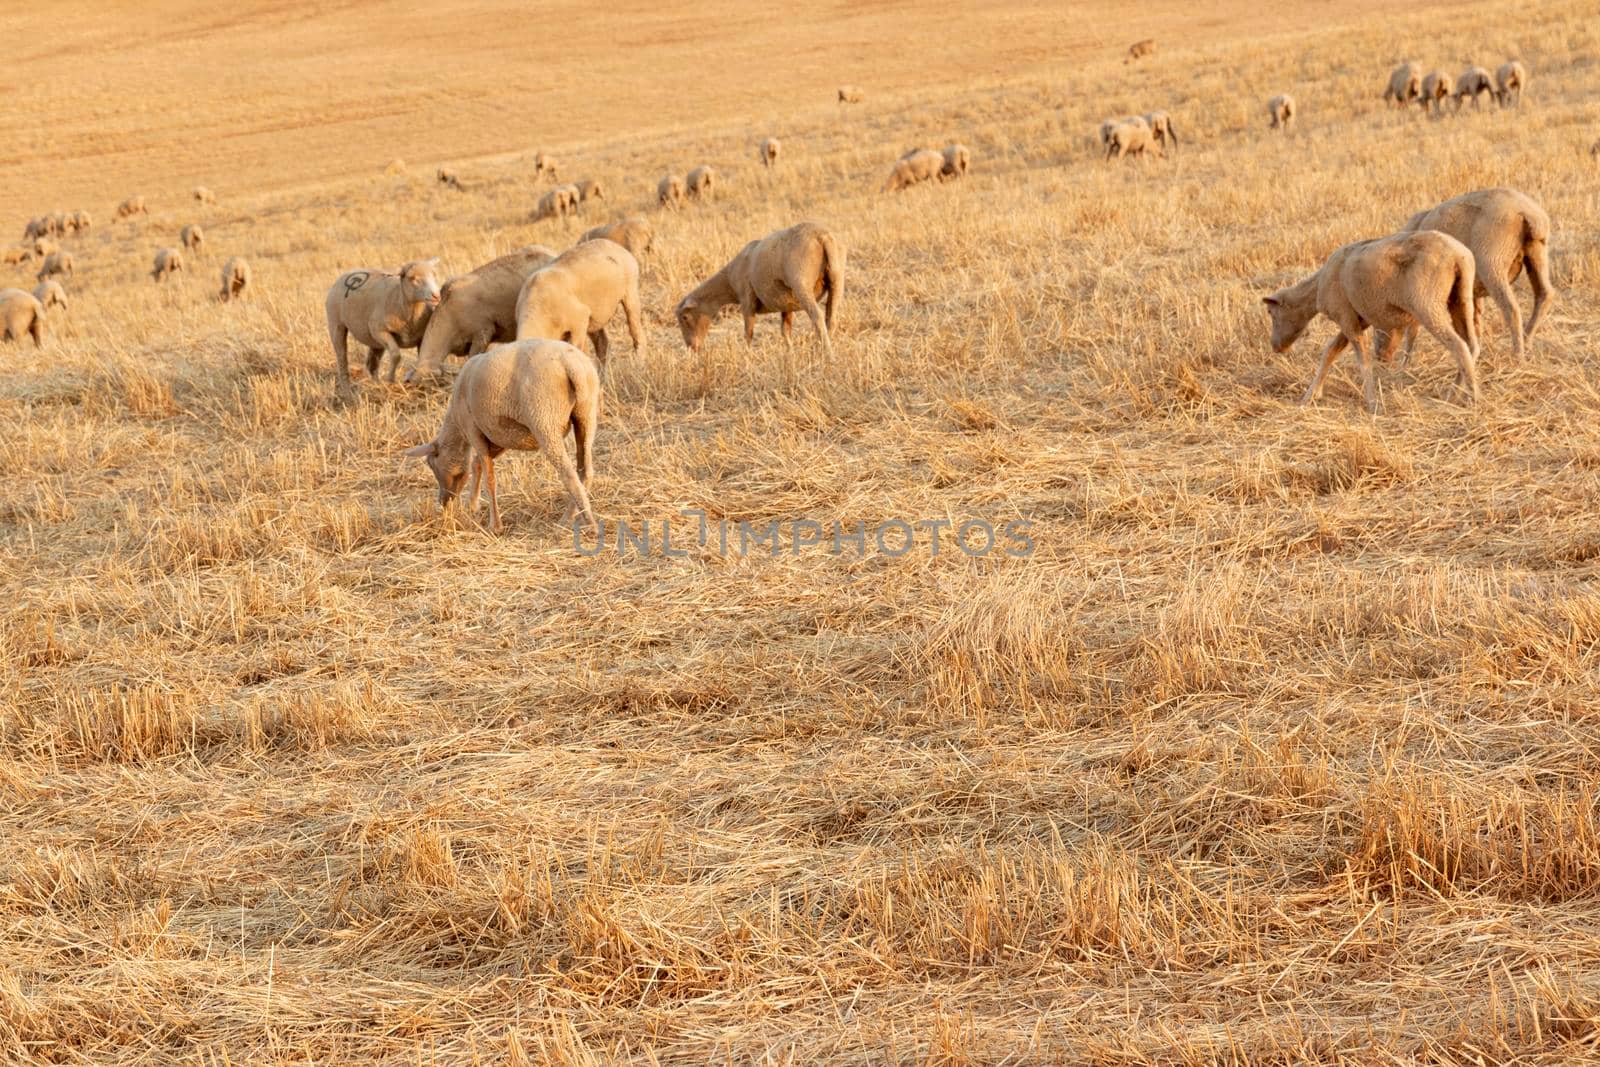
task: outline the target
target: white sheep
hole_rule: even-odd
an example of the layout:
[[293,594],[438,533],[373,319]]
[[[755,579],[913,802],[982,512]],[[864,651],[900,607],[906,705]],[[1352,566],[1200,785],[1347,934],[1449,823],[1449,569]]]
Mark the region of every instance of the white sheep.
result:
[[0,289],[0,340],[12,340],[20,342],[25,335],[32,336],[37,348],[41,346],[45,312],[37,297],[26,291],[14,288]]
[[1478,342],[1471,303],[1476,270],[1471,252],[1454,237],[1428,230],[1357,242],[1339,247],[1316,273],[1263,299],[1272,316],[1271,344],[1275,352],[1286,353],[1319,313],[1328,316],[1341,330],[1325,347],[1302,404],[1319,398],[1326,372],[1344,347],[1353,346],[1361,364],[1364,396],[1368,410],[1376,414],[1378,403],[1372,356],[1363,340],[1370,325],[1387,331],[1380,356],[1388,358],[1402,329],[1420,323],[1454,354],[1458,369],[1457,386],[1465,383],[1474,402],[1480,397],[1476,365]]
[[[494,460],[507,450],[542,451],[563,483],[569,502],[561,524],[572,524],[580,513],[592,529],[598,529],[586,487],[593,468],[593,444],[601,409],[601,391],[597,369],[588,356],[567,343],[546,339],[529,339],[496,346],[470,358],[456,376],[442,424],[432,441],[406,450],[405,455],[424,459],[436,478],[441,507],[456,497],[466,482],[467,508],[475,510],[480,480],[486,481],[491,528],[498,533],[502,528],[497,501]],[[576,468],[565,450],[565,437],[570,427],[575,440]]]
[[534,160],[534,177],[547,176],[554,181],[557,175],[556,161],[553,156],[540,149],[536,154]]
[[[678,304],[674,314],[690,352],[699,352],[713,320],[724,307],[737,303],[743,316],[746,342],[752,342],[755,316],[762,313],[780,313],[784,340],[790,339],[793,313],[801,310],[809,316],[826,353],[831,354],[831,332],[844,283],[845,255],[843,245],[818,223],[806,221],[747,244],[721,269],[689,293]],[[818,302],[825,302],[825,314]]]
[[1494,96],[1494,86],[1488,71],[1479,65],[1469,68],[1458,77],[1455,94],[1455,110],[1459,113],[1465,100],[1470,97],[1475,110],[1480,110],[1482,94],[1488,93],[1492,100]]
[[642,327],[638,261],[628,250],[611,240],[595,240],[578,244],[528,276],[518,296],[515,310],[517,339],[543,338],[577,344],[587,335],[593,343],[597,360],[605,365],[609,343],[605,328],[620,306],[623,311],[636,356],[645,355],[647,339]]
[[665,208],[677,208],[681,206],[685,197],[685,189],[683,179],[675,174],[670,174],[660,179],[657,188],[657,197],[659,205]]
[[917,148],[908,151],[895,163],[882,188],[882,192],[892,192],[938,178],[945,166],[945,158],[941,152],[929,149]]
[[1442,115],[1443,104],[1450,96],[1454,79],[1446,71],[1434,70],[1423,78],[1421,92],[1421,106],[1426,113],[1431,109],[1435,116]]
[[592,199],[604,200],[603,188],[600,182],[594,179],[586,179],[576,183],[579,202],[586,202]]
[[1154,38],[1147,38],[1136,42],[1130,46],[1124,60],[1125,65],[1153,55],[1156,51],[1156,43]]
[[654,235],[653,229],[647,220],[641,217],[630,217],[613,223],[594,227],[587,231],[580,237],[579,242],[601,239],[611,240],[624,247],[637,258],[641,257],[652,248]]
[[183,270],[185,265],[179,248],[165,247],[158,250],[154,257],[151,275],[154,281],[161,283],[169,276]]
[[74,231],[81,233],[86,233],[92,228],[92,217],[87,211],[81,210],[77,210],[72,213],[72,223]]
[[1527,71],[1523,64],[1516,60],[1509,60],[1498,68],[1496,74],[1497,91],[1495,96],[1502,107],[1520,103],[1527,79]]
[[758,148],[758,158],[763,166],[770,168],[775,166],[781,153],[781,141],[774,137],[768,137],[762,141]]
[[1143,156],[1148,150],[1160,155],[1161,149],[1156,140],[1154,132],[1148,121],[1140,115],[1117,123],[1108,131],[1106,145],[1106,159],[1121,158],[1128,156]]
[[53,279],[48,279],[39,282],[34,289],[32,294],[46,312],[58,307],[64,311],[68,308],[68,301],[65,289],[59,282]]
[[1403,109],[1420,96],[1422,72],[1420,66],[1414,62],[1407,61],[1402,63],[1392,72],[1382,99],[1387,103],[1391,103]]
[[137,215],[148,215],[148,210],[143,196],[136,195],[126,199],[119,204],[115,212],[116,218],[120,220]]
[[840,104],[857,104],[863,102],[865,96],[864,92],[860,87],[852,85],[839,86],[837,93],[837,99]]
[[1287,129],[1296,116],[1296,104],[1292,95],[1285,93],[1273,97],[1268,103],[1268,107],[1271,129]]
[[944,148],[942,152],[943,162],[940,173],[940,180],[952,180],[965,177],[970,172],[970,165],[971,153],[967,146],[960,144],[953,144]]
[[36,276],[36,280],[42,282],[48,278],[61,277],[73,277],[75,265],[72,253],[64,251],[59,251],[51,254],[44,259],[42,266]]
[[235,256],[229,258],[222,268],[219,296],[220,301],[226,303],[231,299],[240,298],[251,282],[252,274],[249,263],[243,257]]
[[702,165],[691,169],[688,173],[686,183],[686,193],[689,199],[704,200],[712,199],[717,181],[713,167]]
[[204,242],[204,234],[202,228],[197,224],[190,224],[184,225],[180,231],[180,246],[198,255]]
[[212,190],[204,186],[197,186],[193,191],[193,197],[198,203],[206,205],[211,205],[216,203],[216,196]]
[[419,344],[417,364],[405,379],[409,382],[437,376],[447,355],[473,356],[493,345],[516,339],[516,306],[523,285],[531,274],[554,260],[558,254],[552,249],[538,244],[494,259],[445,283]]
[[1163,152],[1170,146],[1176,153],[1178,145],[1178,138],[1170,114],[1163,110],[1156,110],[1141,116],[1151,128],[1153,137]]
[[394,382],[403,349],[417,347],[440,297],[436,259],[411,261],[394,273],[365,269],[346,271],[337,278],[326,295],[325,310],[330,338],[336,358],[336,396],[343,401],[354,397],[349,371],[347,346],[350,336],[368,349],[366,368],[369,378],[376,378],[386,354],[390,360],[387,381]]
[[531,221],[540,221],[547,218],[564,218],[577,209],[577,195],[575,187],[570,185],[562,185],[547,191],[540,199]]
[[441,166],[436,169],[436,180],[438,184],[459,191],[463,190],[457,172],[452,168]]

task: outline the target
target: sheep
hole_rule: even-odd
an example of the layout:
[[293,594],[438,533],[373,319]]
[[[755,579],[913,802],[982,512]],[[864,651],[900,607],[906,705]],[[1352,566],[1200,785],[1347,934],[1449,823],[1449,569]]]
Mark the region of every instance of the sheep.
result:
[[1458,367],[1457,386],[1465,382],[1474,403],[1480,398],[1476,364],[1478,340],[1471,307],[1475,270],[1472,253],[1456,239],[1440,232],[1424,231],[1354,242],[1337,249],[1320,269],[1298,283],[1263,298],[1272,317],[1271,344],[1277,353],[1287,352],[1319,312],[1337,323],[1340,331],[1326,346],[1301,404],[1310,403],[1320,396],[1326,372],[1344,347],[1353,346],[1361,364],[1364,398],[1369,412],[1378,412],[1378,400],[1371,356],[1362,338],[1370,325],[1389,331],[1380,343],[1380,355],[1387,359],[1402,328],[1420,323],[1453,353]]
[[60,282],[53,279],[48,279],[39,282],[34,289],[32,294],[35,298],[47,312],[53,308],[60,307],[64,312],[68,307],[68,301],[65,289]]
[[1286,93],[1273,97],[1268,103],[1268,107],[1271,129],[1287,129],[1294,119],[1296,114],[1296,105],[1293,97]]
[[601,239],[611,240],[624,247],[637,258],[642,256],[651,249],[653,242],[653,229],[643,217],[630,217],[614,223],[593,227],[580,237],[579,242]]
[[387,164],[384,170],[385,176],[398,176],[404,173],[407,165],[403,159],[396,157]]
[[154,281],[161,283],[169,276],[184,269],[184,262],[179,248],[165,247],[158,250],[155,255],[151,275]]
[[702,165],[694,168],[688,172],[686,183],[686,193],[689,199],[708,200],[713,198],[716,181],[716,176],[712,167],[706,165]]
[[621,305],[636,355],[645,355],[646,337],[642,328],[638,262],[628,250],[608,239],[580,243],[529,275],[518,294],[515,307],[516,339],[544,338],[578,345],[585,334],[591,339],[600,365],[606,364],[609,344],[605,327]]
[[418,346],[417,364],[405,378],[408,383],[438,376],[446,356],[456,354],[471,357],[493,345],[516,339],[516,306],[523,284],[533,272],[555,260],[557,253],[551,248],[535,245],[495,259],[446,282]]
[[180,232],[180,246],[198,255],[204,242],[204,236],[202,228],[197,224],[190,224],[183,226]]
[[38,299],[27,291],[14,288],[0,289],[0,340],[12,340],[20,342],[24,335],[31,335],[36,347],[41,347],[45,312]]
[[657,196],[659,205],[665,208],[671,208],[675,209],[681,206],[685,197],[685,189],[683,179],[674,174],[669,174],[660,179],[657,188]]
[[882,188],[883,193],[897,191],[938,177],[944,168],[945,159],[942,153],[931,149],[916,148],[909,151],[896,162]]
[[[529,339],[496,346],[470,358],[456,377],[441,427],[431,442],[405,450],[404,455],[424,459],[436,478],[440,506],[448,505],[467,483],[466,505],[475,511],[480,480],[486,481],[491,530],[498,533],[501,529],[493,461],[506,450],[542,451],[561,479],[569,500],[561,525],[573,524],[580,513],[594,530],[598,530],[586,487],[593,467],[593,444],[601,408],[601,388],[594,362],[570,344],[546,339]],[[575,441],[576,467],[566,453],[565,438],[570,426]]]
[[604,199],[603,188],[598,180],[592,179],[586,179],[575,183],[580,202],[586,202],[592,199]]
[[1455,95],[1455,110],[1459,113],[1465,100],[1470,96],[1475,110],[1481,109],[1481,95],[1486,92],[1494,99],[1494,86],[1488,71],[1479,65],[1467,69],[1457,79]]
[[[674,312],[688,350],[699,353],[712,322],[723,308],[736,303],[740,307],[747,344],[752,342],[756,314],[779,312],[785,341],[790,339],[794,311],[804,311],[812,322],[826,354],[832,355],[831,337],[837,305],[842,297],[846,262],[844,246],[818,223],[806,221],[747,244],[722,268],[683,297]],[[826,303],[825,315],[819,304],[819,298]]]
[[[1437,231],[1447,234],[1467,247],[1474,257],[1475,275],[1474,303],[1475,321],[1485,294],[1498,306],[1511,337],[1514,357],[1524,358],[1526,337],[1530,337],[1557,296],[1550,279],[1548,240],[1551,230],[1549,215],[1533,198],[1513,188],[1497,187],[1462,194],[1414,215],[1402,226],[1400,232]],[[1511,286],[1525,267],[1535,300],[1525,328],[1520,321],[1520,307]],[[1415,343],[1415,330],[1409,331],[1401,367]]]
[[234,256],[229,258],[222,268],[219,296],[220,301],[225,303],[232,299],[242,297],[244,290],[249,286],[252,279],[252,272],[249,264],[243,257]]
[[1384,103],[1391,103],[1403,109],[1421,95],[1421,68],[1415,62],[1405,61],[1393,70],[1383,96]]
[[17,265],[29,263],[33,257],[32,247],[12,247],[0,252],[0,262],[9,265]]
[[951,180],[965,177],[970,169],[970,151],[965,145],[957,144],[952,144],[942,150],[943,163],[940,172],[940,180]]
[[1436,70],[1429,73],[1423,78],[1421,92],[1421,106],[1426,113],[1431,108],[1435,116],[1442,115],[1443,104],[1450,96],[1454,79],[1446,71]]
[[1510,60],[1498,67],[1496,74],[1497,98],[1499,105],[1504,107],[1520,103],[1527,77],[1526,69],[1520,61]]
[[115,216],[119,220],[131,217],[135,215],[147,215],[148,211],[143,197],[135,195],[128,198],[121,202],[116,209]]
[[1147,151],[1161,152],[1150,124],[1142,116],[1117,123],[1109,132],[1106,148],[1106,159],[1121,158],[1130,155],[1141,156]]
[[1152,38],[1146,38],[1134,43],[1129,47],[1123,63],[1126,65],[1144,58],[1155,55],[1156,50],[1156,41]]
[[75,269],[74,259],[70,252],[60,251],[51,254],[44,259],[41,269],[36,276],[36,280],[42,282],[49,278],[60,277],[72,277]]
[[366,269],[348,270],[337,278],[328,291],[325,302],[327,324],[336,359],[336,397],[343,402],[353,398],[354,392],[349,373],[347,347],[349,336],[368,348],[366,367],[369,378],[376,379],[385,354],[391,359],[387,379],[393,383],[401,357],[401,349],[416,347],[440,298],[436,259],[409,261],[395,273]]
[[438,184],[459,191],[463,190],[457,173],[453,168],[441,166],[436,169],[436,180]]
[[92,228],[92,217],[87,211],[81,210],[77,210],[72,213],[72,219],[73,229],[77,232],[82,233],[86,233]]
[[541,150],[536,153],[534,161],[534,174],[536,178],[542,176],[547,175],[552,181],[556,179],[557,171],[555,158]]
[[864,101],[864,92],[860,87],[852,85],[839,86],[837,93],[838,104],[858,104]]
[[42,260],[60,251],[60,246],[58,242],[48,238],[40,237],[33,242],[33,253]]
[[540,221],[547,218],[563,218],[576,210],[577,206],[575,186],[563,185],[550,190],[543,195],[539,201],[531,221]]
[[564,199],[567,214],[574,214],[579,211],[582,200],[580,188],[576,183],[567,183],[557,187],[555,191],[561,194]]
[[1141,116],[1150,127],[1154,139],[1164,154],[1169,145],[1175,152],[1178,146],[1178,138],[1169,113],[1162,110],[1156,110]]
[[69,217],[65,212],[57,211],[46,216],[46,223],[47,231],[50,235],[59,237],[67,235],[71,230],[69,223]]
[[204,186],[196,186],[192,193],[194,199],[199,203],[203,205],[212,205],[216,203],[216,196],[212,190]]
[[30,244],[37,239],[48,235],[48,219],[43,216],[31,219],[25,226],[23,241]]
[[775,166],[779,158],[782,146],[780,140],[774,137],[769,137],[762,141],[758,148],[758,159],[764,167],[771,168]]

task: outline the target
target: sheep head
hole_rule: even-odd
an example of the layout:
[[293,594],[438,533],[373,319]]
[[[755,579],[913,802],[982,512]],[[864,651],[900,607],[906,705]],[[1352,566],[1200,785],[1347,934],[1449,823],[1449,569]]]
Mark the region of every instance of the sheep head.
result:
[[1271,343],[1274,352],[1281,354],[1287,352],[1303,334],[1316,312],[1315,300],[1298,300],[1295,286],[1262,298],[1272,318]]
[[422,458],[435,476],[438,489],[438,500],[441,506],[446,505],[459,494],[468,472],[469,449],[464,442],[442,442],[439,437],[430,442],[407,449],[402,455],[410,457]]
[[692,297],[685,297],[676,308],[675,315],[686,345],[692,353],[698,353],[701,349],[713,319],[714,315],[694,302]]
[[437,278],[438,258],[407,263],[400,269],[399,276],[404,300],[409,304],[425,303],[431,306],[437,306],[441,293],[441,287]]

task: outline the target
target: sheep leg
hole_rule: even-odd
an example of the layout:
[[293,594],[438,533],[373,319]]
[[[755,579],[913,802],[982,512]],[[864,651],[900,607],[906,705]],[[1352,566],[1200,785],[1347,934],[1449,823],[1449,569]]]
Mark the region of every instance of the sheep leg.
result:
[[1359,360],[1362,374],[1363,393],[1367,409],[1372,414],[1377,414],[1379,408],[1374,367],[1371,353],[1359,334],[1351,338],[1351,343],[1355,350]]
[[30,324],[28,329],[35,342],[36,349],[42,347],[42,343],[43,323],[41,318],[36,315]]
[[494,328],[492,324],[476,332],[469,345],[467,356],[469,359],[487,349],[493,340]]
[[782,336],[786,344],[792,344],[792,338],[793,312],[789,311],[785,311],[781,313]]
[[645,334],[642,327],[641,308],[637,285],[630,285],[621,302],[630,338],[632,342],[635,355],[640,356],[645,352]]
[[379,346],[368,346],[368,352],[365,365],[366,372],[369,378],[376,379],[380,370],[383,352],[383,348]]
[[486,482],[491,530],[496,534],[500,533],[502,528],[498,510],[497,495],[493,461],[486,449],[480,453],[482,466]]
[[600,328],[589,333],[589,338],[595,350],[597,362],[603,367],[606,363],[609,344],[608,337],[604,328]]
[[1514,357],[1520,360],[1524,355],[1524,341],[1520,311],[1509,281],[1497,271],[1484,271],[1479,274],[1479,280],[1500,310],[1511,336]]
[[1418,326],[1413,322],[1404,329],[1405,341],[1404,347],[1395,366],[1396,371],[1404,371],[1412,354],[1418,333]]
[[1349,343],[1342,331],[1328,342],[1321,355],[1318,367],[1301,401],[1302,406],[1320,398],[1322,391],[1325,375],[1337,357]]
[[396,380],[397,373],[402,357],[401,350],[396,340],[391,335],[385,334],[382,338],[385,353],[389,356],[388,370],[385,376],[386,382],[393,384]]
[[[1533,308],[1524,330],[1525,338],[1531,338],[1549,303],[1553,301],[1555,294],[1549,280],[1548,248],[1545,242],[1539,240],[1528,247],[1525,257],[1525,263],[1534,298]],[[1520,90],[1518,98],[1520,104]]]
[[831,337],[821,308],[816,301],[803,291],[800,295],[803,302],[803,308],[809,317],[820,340],[825,354],[832,357]]
[[753,339],[756,311],[755,301],[751,300],[741,300],[741,312],[743,320],[745,339],[748,344],[753,345]]
[[348,330],[341,324],[330,324],[330,335],[336,358],[336,395],[342,399],[350,399],[353,395],[353,388],[350,377],[348,354]]
[[1447,320],[1437,315],[1430,315],[1422,320],[1422,324],[1454,357],[1458,370],[1456,384],[1458,389],[1464,382],[1474,405],[1481,399],[1473,349],[1467,338],[1471,336],[1463,313],[1451,312]]
[[465,506],[469,513],[475,513],[478,501],[482,471],[482,467],[479,455],[474,449],[469,462],[468,486],[465,495]]

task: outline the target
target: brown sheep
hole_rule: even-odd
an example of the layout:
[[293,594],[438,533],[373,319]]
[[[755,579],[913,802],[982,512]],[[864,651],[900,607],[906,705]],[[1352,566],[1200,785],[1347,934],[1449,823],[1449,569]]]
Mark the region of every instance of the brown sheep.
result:
[[517,339],[542,338],[579,344],[586,334],[593,343],[597,360],[604,366],[607,359],[609,343],[605,327],[621,306],[636,355],[645,355],[647,339],[642,327],[638,262],[628,250],[608,239],[580,243],[528,276],[518,296],[515,310]]
[[336,397],[346,401],[354,396],[348,365],[348,339],[352,337],[368,349],[366,368],[369,378],[376,378],[386,354],[391,359],[386,380],[393,382],[401,359],[401,349],[417,347],[440,297],[436,259],[409,262],[394,273],[365,269],[350,270],[340,275],[329,289],[324,305],[330,338],[336,358]]
[[420,342],[416,367],[405,377],[407,382],[437,376],[447,355],[473,356],[495,344],[508,342],[516,338],[516,304],[523,285],[532,273],[553,261],[558,255],[553,249],[536,245],[495,259],[446,282]]
[[650,250],[653,244],[653,229],[643,217],[630,217],[614,223],[594,227],[587,231],[580,237],[579,242],[601,239],[611,240],[624,247],[637,258],[641,257]]
[[[810,318],[825,351],[831,355],[831,332],[844,283],[845,253],[842,245],[822,225],[807,221],[747,244],[730,262],[684,297],[674,312],[689,351],[699,353],[713,320],[724,307],[737,303],[743,316],[747,344],[752,342],[756,314],[780,313],[785,341],[791,337],[793,312],[804,311]],[[825,314],[819,304],[819,299],[826,304]]]

